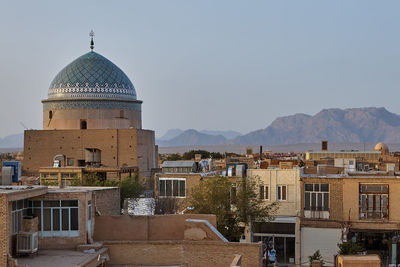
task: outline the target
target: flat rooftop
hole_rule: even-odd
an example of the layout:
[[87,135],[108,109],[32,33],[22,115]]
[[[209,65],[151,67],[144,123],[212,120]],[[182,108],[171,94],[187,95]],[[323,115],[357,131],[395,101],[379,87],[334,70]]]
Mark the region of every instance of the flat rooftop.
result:
[[97,253],[84,253],[79,251],[69,250],[39,250],[37,255],[21,257],[17,258],[18,264],[27,266],[32,267],[55,267],[53,266],[62,267],[68,267],[75,266],[84,262],[96,256]]
[[24,186],[18,185],[1,185],[0,188],[0,194],[14,194],[24,192],[32,192],[38,190],[42,190],[47,188],[46,186],[30,185],[22,185]]
[[381,154],[381,151],[366,151],[352,150],[334,151],[314,151],[310,150],[305,153],[323,154],[343,154],[341,153],[348,154]]
[[83,192],[96,191],[114,189],[119,187],[112,187],[92,186],[68,186],[61,188],[58,186],[48,186],[48,193],[61,193],[65,192],[65,193],[69,192],[73,193],[74,192]]

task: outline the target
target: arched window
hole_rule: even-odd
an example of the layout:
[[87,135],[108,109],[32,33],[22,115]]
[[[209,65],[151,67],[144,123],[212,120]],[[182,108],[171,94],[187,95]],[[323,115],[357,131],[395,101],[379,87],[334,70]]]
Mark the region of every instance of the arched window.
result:
[[50,120],[51,120],[53,116],[53,113],[50,109],[49,114],[50,115],[48,115]]
[[124,110],[120,110],[120,118],[124,118]]
[[82,120],[81,123],[81,129],[87,129],[87,124],[86,120]]

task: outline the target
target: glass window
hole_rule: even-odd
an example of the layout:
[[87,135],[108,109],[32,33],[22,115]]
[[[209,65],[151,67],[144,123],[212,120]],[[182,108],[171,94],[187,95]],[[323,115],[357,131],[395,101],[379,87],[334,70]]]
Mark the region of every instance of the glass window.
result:
[[324,193],[326,194],[322,194],[324,195],[323,206],[322,206],[324,211],[329,211],[329,193]]
[[78,207],[78,201],[76,200],[62,200],[61,202],[61,206],[64,207]]
[[164,197],[185,197],[186,195],[186,180],[182,178],[159,178],[159,196]]
[[78,208],[71,208],[70,211],[70,216],[71,230],[78,230]]
[[319,211],[329,211],[329,184],[305,184],[304,187],[305,190],[304,195],[304,210]]
[[287,200],[287,186],[285,185],[278,185],[277,188],[277,199],[280,200]]
[[172,181],[173,183],[173,196],[178,196],[179,184],[178,186],[179,181],[178,180],[174,180]]
[[[17,201],[12,201],[11,203],[12,209],[11,213],[12,219],[12,231],[13,233],[17,233],[21,231],[22,229],[22,224],[23,216],[28,214],[28,204],[27,200],[19,200]],[[26,206],[25,204],[26,202]]]
[[159,183],[159,190],[160,196],[166,196],[166,189],[165,191],[166,181],[164,180],[160,180]]
[[44,201],[43,203],[43,207],[60,207],[60,201],[58,200],[51,200],[49,201]]
[[322,210],[323,204],[322,195],[324,194],[317,194],[317,209],[318,211]]
[[23,208],[23,200],[18,200],[17,203],[17,208],[18,210],[22,210]]
[[305,192],[305,199],[304,206],[304,210],[310,210],[310,194],[312,193],[308,192]]
[[305,184],[305,191],[313,191],[313,184]]
[[41,201],[33,201],[33,207],[41,207]]
[[60,229],[60,209],[53,209],[53,231],[59,231]]
[[319,191],[325,192],[329,192],[329,184],[321,184],[321,190]]
[[287,186],[282,186],[282,200],[287,200]]
[[388,185],[376,184],[360,184],[359,193],[359,219],[388,219],[388,194],[389,190]]
[[312,210],[316,210],[316,198],[317,194],[312,194],[311,199],[311,208]]
[[180,192],[179,196],[181,197],[185,197],[186,195],[186,181],[184,180],[180,180]]
[[63,208],[62,211],[62,230],[64,231],[68,231],[69,229],[69,209]]
[[314,184],[314,191],[319,191],[320,184],[319,186],[319,184]]
[[172,196],[172,180],[166,180],[166,196]]
[[[44,200],[36,202],[36,206],[41,206],[29,208],[31,215],[38,217],[39,225],[39,231],[41,231],[42,237],[57,236],[75,236],[80,233],[70,231],[79,231],[78,222],[78,200]],[[29,204],[33,206],[35,204],[33,201]],[[60,205],[63,206],[61,209]],[[61,232],[68,232],[64,233]]]
[[43,209],[43,231],[51,231],[51,209]]
[[260,185],[259,188],[259,195],[260,199],[267,200],[269,199],[269,187],[266,185]]

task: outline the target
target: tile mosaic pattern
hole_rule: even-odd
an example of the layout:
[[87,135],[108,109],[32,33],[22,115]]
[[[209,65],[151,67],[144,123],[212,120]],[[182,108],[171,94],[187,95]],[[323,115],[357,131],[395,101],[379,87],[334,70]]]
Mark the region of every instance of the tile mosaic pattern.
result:
[[132,110],[141,111],[141,101],[115,101],[99,100],[95,100],[73,101],[75,100],[67,101],[61,101],[53,100],[48,102],[43,102],[43,110],[61,110],[84,109],[111,109],[128,110]]
[[98,53],[91,51],[78,58],[68,65],[58,73],[51,83],[48,93],[48,99],[63,98],[90,98],[113,99],[121,99],[136,100],[136,91],[131,81],[123,71],[110,61]]

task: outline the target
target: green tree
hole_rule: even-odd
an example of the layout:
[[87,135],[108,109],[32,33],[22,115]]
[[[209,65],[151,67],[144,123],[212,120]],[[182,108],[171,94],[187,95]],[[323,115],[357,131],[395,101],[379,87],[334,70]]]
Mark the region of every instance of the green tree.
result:
[[220,159],[224,158],[224,155],[219,152],[211,152],[210,155],[213,159]]
[[268,205],[261,200],[257,196],[256,182],[250,179],[240,178],[235,185],[226,177],[220,177],[211,178],[203,181],[198,185],[193,188],[189,201],[192,208],[191,213],[204,214],[215,214],[217,218],[217,228],[229,241],[237,241],[242,233],[239,226],[240,223],[248,224],[255,220],[264,221],[270,220],[272,215],[276,212],[278,205],[276,202]]
[[266,222],[271,221],[279,206],[279,202],[274,202],[270,204],[265,204],[264,200],[259,197],[259,191],[258,185],[261,184],[259,177],[252,178],[239,178],[236,184],[237,189],[236,198],[236,206],[238,219],[246,224],[255,221],[261,221]]
[[165,159],[167,161],[173,161],[182,160],[182,157],[177,153],[172,154],[168,155]]
[[308,257],[309,259],[310,266],[312,266],[312,262],[316,260],[320,261],[321,262],[321,266],[324,266],[324,263],[322,255],[321,255],[319,250],[317,250],[314,254]]
[[342,255],[355,255],[364,250],[362,246],[358,245],[357,243],[349,242],[345,242],[343,243],[339,243],[336,245],[340,248],[339,249],[338,253]]
[[120,186],[120,193],[121,209],[123,206],[124,200],[127,199],[131,199],[135,200],[136,199],[143,193],[144,189],[144,185],[137,181],[138,179],[137,180],[138,175],[135,171],[133,176],[128,176],[122,179]]
[[[138,173],[135,171],[132,176],[127,176],[121,180],[120,189],[120,204],[122,209],[125,198],[126,199],[131,199],[135,200],[143,193],[144,189],[144,185],[138,182]],[[71,183],[72,186],[104,186],[115,187],[119,185],[118,181],[114,180],[109,180],[105,179],[96,173],[87,173],[83,175],[82,180],[76,177]]]
[[154,206],[154,213],[157,215],[171,214],[175,214],[178,208],[178,202],[176,198],[164,198],[156,197],[153,204]]
[[83,174],[82,179],[80,179],[76,177],[71,183],[72,186],[118,186],[118,181],[114,180],[108,180],[97,173],[95,172],[90,172],[92,173],[87,173]]

